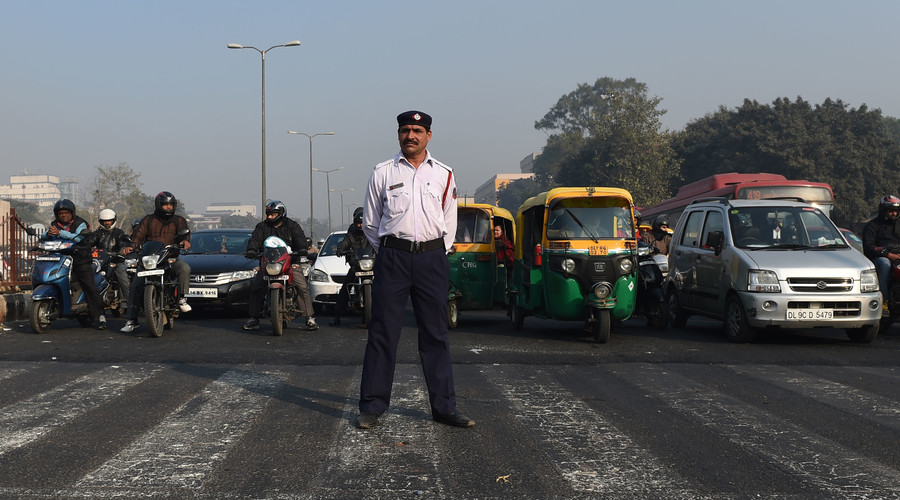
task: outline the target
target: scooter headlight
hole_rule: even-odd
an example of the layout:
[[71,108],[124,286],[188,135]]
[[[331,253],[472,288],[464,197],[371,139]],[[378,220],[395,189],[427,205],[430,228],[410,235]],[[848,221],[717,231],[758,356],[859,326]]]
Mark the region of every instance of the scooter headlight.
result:
[[575,262],[572,258],[567,258],[562,261],[562,269],[567,273],[573,273],[575,269]]

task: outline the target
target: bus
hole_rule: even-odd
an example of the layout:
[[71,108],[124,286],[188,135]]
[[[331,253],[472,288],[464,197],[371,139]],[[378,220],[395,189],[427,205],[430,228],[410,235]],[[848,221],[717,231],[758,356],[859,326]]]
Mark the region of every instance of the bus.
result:
[[712,197],[720,197],[730,199],[748,199],[752,200],[782,198],[809,203],[818,207],[830,217],[835,203],[833,191],[829,184],[804,180],[789,180],[784,175],[767,173],[743,174],[733,172],[713,175],[688,184],[680,188],[675,197],[652,206],[640,209],[642,218],[647,223],[651,223],[656,216],[663,214],[668,215],[670,227],[674,227],[681,214],[687,205],[696,199]]

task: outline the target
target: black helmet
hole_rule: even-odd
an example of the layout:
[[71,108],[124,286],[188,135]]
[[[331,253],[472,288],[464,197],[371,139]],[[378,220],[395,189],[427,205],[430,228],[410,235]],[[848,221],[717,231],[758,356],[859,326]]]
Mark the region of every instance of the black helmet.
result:
[[65,210],[70,211],[73,217],[76,215],[76,208],[74,204],[71,200],[67,199],[61,199],[54,204],[53,209],[54,216],[58,219],[58,214],[60,210]]
[[[177,207],[177,200],[171,192],[163,191],[156,195],[155,200],[155,210],[158,215],[165,216],[170,216],[174,214]],[[172,204],[172,210],[164,210],[161,206],[165,204]]]
[[[286,215],[286,207],[280,200],[272,200],[266,204],[265,210],[266,218],[265,222],[271,226],[277,225]],[[272,214],[277,214],[273,219],[268,217]]]
[[353,223],[354,225],[362,223],[364,210],[363,211],[363,207],[358,207],[354,210],[353,217]]
[[659,230],[663,226],[669,226],[669,221],[667,215],[664,214],[657,216],[654,220],[651,227],[655,230]]
[[879,215],[887,218],[891,220],[896,220],[900,214],[891,217],[886,214],[889,209],[900,210],[900,198],[892,195],[886,195],[880,200],[878,209]]

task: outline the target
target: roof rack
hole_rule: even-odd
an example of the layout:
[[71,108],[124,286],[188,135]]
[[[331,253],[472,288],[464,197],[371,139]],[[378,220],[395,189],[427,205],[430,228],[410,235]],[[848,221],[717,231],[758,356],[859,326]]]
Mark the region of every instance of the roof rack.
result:
[[723,197],[706,197],[704,198],[699,198],[690,202],[689,205],[700,203],[709,202],[714,202],[719,203],[723,205],[729,205],[731,201],[727,198]]

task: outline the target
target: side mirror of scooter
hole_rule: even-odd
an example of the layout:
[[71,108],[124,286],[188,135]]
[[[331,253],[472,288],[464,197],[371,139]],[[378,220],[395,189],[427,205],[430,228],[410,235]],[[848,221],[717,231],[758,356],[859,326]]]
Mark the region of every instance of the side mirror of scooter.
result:
[[716,256],[720,255],[723,249],[724,233],[723,231],[713,231],[708,234],[705,246],[713,249]]

